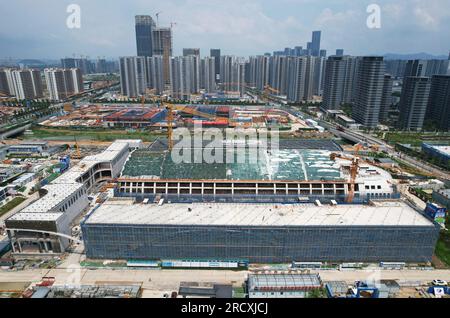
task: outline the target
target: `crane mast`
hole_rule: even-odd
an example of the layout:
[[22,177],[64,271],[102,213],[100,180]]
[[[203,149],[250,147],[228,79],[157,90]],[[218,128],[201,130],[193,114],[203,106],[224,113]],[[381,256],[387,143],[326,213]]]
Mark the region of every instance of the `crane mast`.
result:
[[167,121],[168,139],[168,147],[169,151],[172,151],[173,147],[173,118],[174,120],[173,111],[173,107],[171,104],[167,104],[166,106],[167,112],[168,110],[167,117]]

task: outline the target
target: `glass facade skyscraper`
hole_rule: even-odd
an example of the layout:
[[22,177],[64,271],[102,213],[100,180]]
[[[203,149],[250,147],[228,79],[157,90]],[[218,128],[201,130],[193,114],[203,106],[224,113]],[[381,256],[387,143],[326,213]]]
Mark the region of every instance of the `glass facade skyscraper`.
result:
[[318,56],[320,55],[321,37],[321,31],[313,31],[312,36],[311,48],[312,54],[310,54],[314,56]]
[[220,68],[221,50],[219,49],[211,49],[210,52],[210,57],[212,57],[216,60],[214,60],[215,66],[215,75],[216,83],[218,83],[219,82]]
[[139,56],[150,57],[153,55],[152,32],[153,28],[156,26],[151,16],[143,15],[139,15],[135,17],[136,23],[135,27],[136,31],[136,35],[137,55]]

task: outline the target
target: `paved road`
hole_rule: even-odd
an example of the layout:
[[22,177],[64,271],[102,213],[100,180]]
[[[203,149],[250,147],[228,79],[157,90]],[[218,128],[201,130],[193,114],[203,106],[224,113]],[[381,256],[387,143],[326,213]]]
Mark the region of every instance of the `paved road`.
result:
[[[51,276],[56,278],[55,285],[78,284],[101,284],[108,283],[112,284],[129,283],[140,283],[144,289],[156,292],[170,292],[178,289],[180,282],[187,281],[231,283],[235,286],[242,286],[249,272],[245,271],[207,270],[151,270],[99,269],[95,270],[81,269],[73,267],[48,270],[37,269],[14,272],[0,271],[0,282],[38,282],[44,276]],[[423,284],[429,283],[434,279],[439,279],[450,280],[450,270],[433,270],[429,271],[419,270],[370,270],[340,271],[335,270],[331,271],[320,271],[321,278],[325,281],[336,280],[343,280],[350,284],[357,280],[390,279],[394,279],[404,283],[407,282],[420,282]]]
[[391,154],[401,161],[407,162],[406,163],[438,177],[448,180],[450,180],[450,174],[445,172],[445,171],[434,167],[422,161],[420,161],[416,158],[414,158],[402,153],[399,157],[396,152],[392,152]]
[[[347,134],[357,139],[361,142],[369,141],[370,143],[382,146],[387,150],[390,155],[404,162],[425,172],[444,179],[450,180],[450,174],[423,161],[420,161],[417,159],[402,153],[400,154],[390,145],[378,138],[359,132],[352,131],[348,129],[344,132],[337,131],[334,125],[330,123],[326,122],[326,125],[331,132],[336,135]],[[320,123],[323,124],[323,121]]]

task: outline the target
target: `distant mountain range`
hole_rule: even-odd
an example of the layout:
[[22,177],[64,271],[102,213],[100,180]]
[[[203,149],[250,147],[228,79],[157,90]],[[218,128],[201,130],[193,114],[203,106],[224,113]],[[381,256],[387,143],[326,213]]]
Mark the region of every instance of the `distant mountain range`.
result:
[[427,53],[421,52],[423,53],[407,54],[400,54],[388,53],[383,56],[387,60],[402,60],[421,59],[425,60],[434,59],[448,59],[448,56],[442,55],[434,55]]

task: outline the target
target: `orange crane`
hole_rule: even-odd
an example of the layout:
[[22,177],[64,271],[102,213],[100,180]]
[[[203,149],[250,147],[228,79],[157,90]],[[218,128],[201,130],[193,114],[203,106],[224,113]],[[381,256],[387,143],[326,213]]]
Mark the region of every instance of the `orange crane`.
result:
[[350,170],[350,177],[349,184],[350,184],[348,196],[347,195],[346,202],[348,203],[352,203],[355,197],[356,179],[358,175],[359,169],[359,159],[358,157],[348,158],[343,156],[343,155],[335,153],[330,154],[330,159],[334,162],[336,158],[340,158],[342,159],[351,161]]
[[364,149],[364,146],[361,144],[356,144],[353,149],[354,149],[354,154],[355,156],[359,156],[359,152]]
[[167,115],[167,121],[168,139],[168,147],[169,151],[172,151],[173,147],[173,122],[174,118],[173,113],[173,108],[171,104],[167,104],[166,108],[168,112]]

